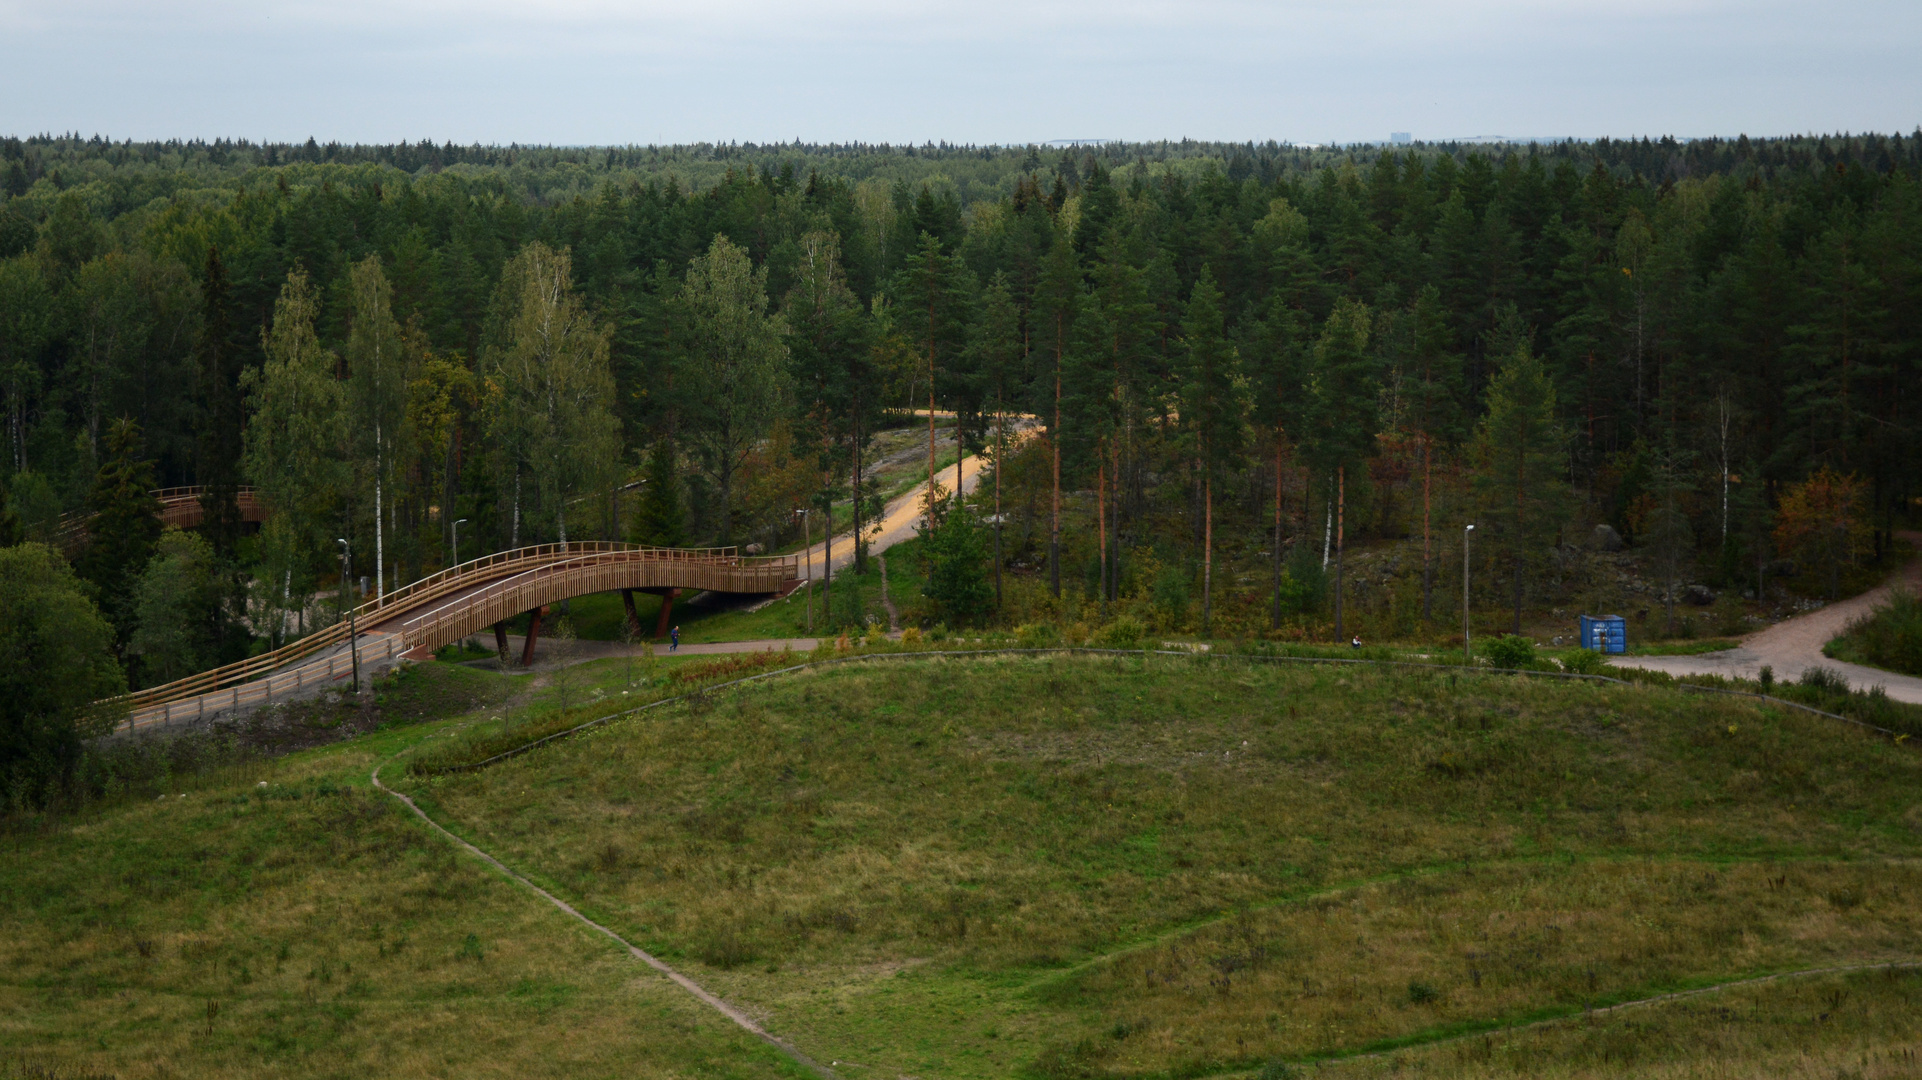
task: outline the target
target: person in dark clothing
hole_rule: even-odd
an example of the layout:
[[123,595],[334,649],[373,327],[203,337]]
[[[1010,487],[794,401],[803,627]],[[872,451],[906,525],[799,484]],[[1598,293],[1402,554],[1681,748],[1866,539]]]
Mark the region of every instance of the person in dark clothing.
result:
[[676,625],[671,629],[670,638],[670,653],[677,651],[678,647],[680,632],[680,627]]

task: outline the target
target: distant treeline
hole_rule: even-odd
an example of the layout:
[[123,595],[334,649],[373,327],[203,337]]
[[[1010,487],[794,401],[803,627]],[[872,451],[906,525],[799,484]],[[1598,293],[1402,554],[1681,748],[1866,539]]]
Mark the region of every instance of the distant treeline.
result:
[[1216,167],[1236,181],[1251,178],[1270,184],[1288,174],[1350,163],[1367,166],[1383,154],[1438,156],[1533,154],[1587,168],[1596,162],[1619,178],[1639,177],[1659,185],[1725,174],[1764,180],[1846,164],[1878,173],[1922,171],[1922,130],[1909,136],[1853,135],[1681,140],[1672,137],[1495,145],[1441,141],[1408,145],[1298,146],[1279,142],[1119,141],[1060,149],[1037,146],[981,146],[932,142],[921,145],[789,143],[730,143],[653,146],[569,147],[435,143],[368,144],[255,142],[245,139],[134,141],[74,134],[0,138],[0,190],[21,197],[45,178],[55,191],[106,180],[109,188],[89,195],[107,215],[186,188],[243,186],[252,171],[295,165],[380,165],[416,176],[454,169],[497,175],[506,189],[538,201],[571,197],[604,183],[676,179],[683,190],[698,190],[721,180],[730,168],[805,175],[810,170],[853,181],[875,178],[952,185],[964,204],[1009,196],[1021,175],[1078,174],[1089,159],[1125,179],[1130,169]]
[[[1918,491],[1916,343],[1922,342],[1922,136],[1860,136],[1309,148],[1270,143],[1113,143],[1092,147],[722,145],[594,148],[115,142],[73,137],[0,140],[0,370],[12,504],[30,534],[99,495],[113,421],[134,420],[157,483],[261,483],[301,513],[276,575],[290,594],[336,566],[333,538],[348,534],[388,581],[449,559],[452,521],[465,517],[464,545],[493,547],[563,534],[780,543],[798,533],[797,505],[826,496],[843,514],[867,504],[866,449],[886,410],[934,405],[960,413],[963,441],[989,448],[1000,414],[1035,414],[1048,435],[1002,475],[1027,558],[1120,590],[1124,550],[1155,549],[1160,565],[1203,564],[1220,536],[1264,550],[1339,550],[1347,536],[1431,535],[1477,518],[1513,599],[1556,575],[1556,548],[1598,522],[1668,552],[1671,575],[1702,555],[1726,578],[1792,554],[1823,567],[1882,550]],[[1064,536],[1053,554],[1055,488],[1094,493]],[[657,505],[612,496],[647,459]]]

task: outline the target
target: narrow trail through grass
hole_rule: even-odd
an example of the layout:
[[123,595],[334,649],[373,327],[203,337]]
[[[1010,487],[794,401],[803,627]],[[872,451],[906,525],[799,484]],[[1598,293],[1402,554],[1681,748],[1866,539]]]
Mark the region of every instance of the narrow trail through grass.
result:
[[[1397,923],[1392,911],[1371,923],[1348,911],[1359,913],[1398,903],[1405,908],[1416,895],[1446,897],[1464,891],[1503,889],[1518,896],[1535,889],[1541,897],[1531,902],[1544,913],[1582,906],[1570,888],[1581,878],[1580,888],[1607,890],[1609,881],[1635,876],[1649,901],[1658,901],[1661,888],[1687,888],[1699,894],[1703,886],[1683,882],[1684,878],[1709,878],[1706,888],[1713,893],[1717,876],[1727,878],[1726,888],[1736,890],[1735,895],[1755,896],[1764,876],[1769,876],[1768,890],[1777,874],[1788,874],[1796,879],[1790,890],[1800,890],[1801,893],[1812,894],[1818,907],[1826,904],[1839,912],[1854,910],[1870,894],[1860,893],[1862,886],[1836,873],[1835,857],[1816,854],[1822,846],[1806,847],[1794,832],[1763,832],[1748,835],[1734,849],[1722,841],[1695,843],[1675,851],[1660,850],[1659,847],[1608,851],[1608,845],[1590,846],[1587,851],[1541,850],[1534,840],[1499,855],[1494,851],[1450,856],[1400,868],[1385,867],[1386,873],[1335,875],[1339,884],[1328,884],[1328,877],[1307,890],[1284,889],[1264,897],[1250,891],[1255,879],[1246,876],[1242,883],[1221,894],[1228,902],[1214,906],[1211,914],[1190,908],[1184,920],[1178,909],[1163,910],[1177,918],[1171,923],[1145,925],[1134,921],[1135,916],[1104,916],[1106,928],[1080,932],[1085,945],[1072,945],[1056,959],[1027,960],[1011,954],[1005,960],[954,967],[955,960],[937,960],[925,973],[890,988],[849,983],[846,990],[828,989],[833,983],[822,983],[822,963],[841,945],[807,944],[811,935],[830,934],[824,941],[847,941],[856,947],[836,964],[871,964],[895,947],[884,946],[877,951],[871,946],[855,944],[860,940],[855,935],[882,932],[869,930],[869,919],[882,919],[881,909],[873,908],[868,900],[857,901],[871,906],[858,910],[836,906],[849,903],[855,893],[838,900],[826,892],[816,901],[798,901],[788,914],[769,908],[764,914],[748,915],[722,901],[723,907],[705,908],[713,901],[687,894],[676,900],[675,880],[694,880],[687,857],[701,858],[701,851],[710,848],[723,862],[699,871],[703,878],[714,877],[713,886],[724,894],[735,891],[736,857],[727,853],[745,851],[740,845],[768,842],[768,839],[753,840],[757,826],[748,825],[755,811],[745,809],[750,803],[738,802],[750,789],[739,786],[747,775],[773,775],[776,785],[802,785],[818,784],[818,779],[810,779],[815,769],[828,767],[825,758],[819,766],[807,763],[811,751],[797,748],[793,756],[777,741],[751,751],[725,739],[716,755],[696,754],[678,765],[665,761],[654,764],[676,770],[687,790],[670,797],[665,791],[651,791],[659,782],[624,773],[627,770],[608,762],[579,771],[608,753],[584,746],[544,751],[539,759],[525,759],[513,767],[513,777],[523,773],[545,790],[529,803],[524,790],[514,800],[514,806],[547,806],[551,815],[554,835],[541,837],[524,829],[510,829],[507,833],[501,829],[515,818],[484,812],[468,826],[466,811],[486,811],[486,804],[473,802],[486,788],[475,788],[481,774],[463,768],[458,775],[473,778],[450,788],[424,787],[419,792],[439,813],[449,816],[453,827],[470,834],[474,840],[461,839],[449,827],[434,822],[436,828],[566,912],[620,943],[638,957],[649,955],[628,942],[630,939],[647,942],[647,948],[670,958],[685,957],[688,964],[706,967],[711,974],[700,976],[703,983],[714,987],[727,998],[744,1004],[758,1016],[769,1018],[762,1023],[791,1030],[794,1043],[808,1046],[824,1061],[829,1056],[821,1047],[835,1047],[869,1061],[877,1051],[898,1061],[883,1068],[931,1068],[941,1055],[952,1055],[962,1048],[959,1042],[953,1050],[931,1049],[939,1044],[921,1043],[918,1049],[883,1033],[888,1026],[903,1023],[913,1013],[927,1014],[967,998],[966,987],[992,985],[997,1002],[973,1024],[987,1024],[977,1039],[993,1040],[997,1037],[996,1028],[1025,1045],[1042,1045],[1051,1042],[1057,1047],[1023,1068],[1049,1076],[1066,1069],[1097,1070],[1089,1075],[1106,1074],[1099,1055],[1082,1060],[1074,1057],[1082,1044],[1069,1037],[1065,1042],[1026,1026],[1041,1022],[1044,1014],[1054,1013],[1062,1020],[1074,1017],[1075,1025],[1085,1032],[1092,1023],[1096,1031],[1106,1030],[1098,1026],[1108,1024],[1121,1033],[1112,1035],[1112,1046],[1134,1048],[1134,1031],[1143,1030],[1135,1017],[1154,1015],[1153,1010],[1167,1008],[1167,992],[1158,989],[1158,980],[1166,980],[1166,967],[1159,976],[1149,968],[1145,992],[1141,989],[1144,964],[1163,965],[1155,953],[1166,951],[1172,960],[1177,953],[1185,954],[1178,962],[1204,967],[1230,955],[1235,949],[1245,949],[1256,943],[1257,933],[1272,944],[1305,932],[1285,924],[1302,918],[1320,918],[1325,924],[1327,916],[1317,916],[1308,909],[1344,912],[1338,918],[1355,921],[1357,929],[1384,942],[1400,940],[1397,935],[1406,935],[1405,921]],[[1838,937],[1832,947],[1808,955],[1793,955],[1793,950],[1741,954],[1738,949],[1721,956],[1722,964],[1707,952],[1673,969],[1660,963],[1632,970],[1627,952],[1612,982],[1606,977],[1599,988],[1590,972],[1586,991],[1571,986],[1547,994],[1531,993],[1522,984],[1498,992],[1506,973],[1493,984],[1479,1017],[1458,1007],[1452,1017],[1440,1009],[1410,1012],[1386,1026],[1363,1025],[1350,1031],[1346,1038],[1318,1041],[1312,1036],[1282,1038],[1282,1061],[1361,1060],[1364,1055],[1428,1046],[1476,1035],[1518,1031],[1585,1012],[1657,1004],[1678,997],[1759,984],[1772,979],[1870,969],[1895,964],[1913,966],[1912,954],[1891,956],[1888,951],[1899,939],[1876,943],[1862,937],[1850,943]],[[1417,773],[1427,778],[1413,782],[1430,785],[1460,783],[1497,766],[1478,763],[1478,756],[1492,751],[1474,750],[1477,740],[1492,746],[1509,739],[1497,725],[1497,734],[1468,734],[1489,731],[1490,707],[1512,710],[1524,701],[1533,701],[1535,709],[1547,707],[1552,701],[1575,707],[1581,714],[1558,715],[1550,728],[1540,729],[1576,736],[1578,742],[1565,744],[1570,749],[1578,745],[1612,747],[1605,752],[1611,756],[1623,747],[1644,747],[1652,752],[1657,744],[1643,742],[1660,734],[1664,746],[1682,751],[1684,756],[1707,752],[1704,763],[1726,756],[1720,747],[1741,748],[1741,763],[1769,770],[1780,758],[1733,741],[1741,720],[1740,731],[1748,732],[1753,721],[1775,725],[1778,721],[1763,718],[1802,714],[1804,719],[1791,726],[1813,735],[1815,729],[1807,725],[1826,723],[1808,714],[1820,712],[1785,701],[1790,709],[1759,714],[1745,710],[1779,703],[1750,700],[1752,705],[1737,706],[1723,695],[1701,695],[1720,698],[1728,705],[1707,704],[1681,706],[1684,711],[1700,715],[1706,726],[1689,728],[1693,735],[1673,727],[1620,729],[1611,726],[1621,721],[1616,712],[1627,709],[1630,714],[1653,716],[1648,710],[1659,709],[1646,693],[1665,694],[1658,688],[1638,688],[1609,678],[1574,679],[1566,676],[1511,682],[1518,689],[1533,684],[1539,691],[1528,691],[1513,705],[1498,679],[1461,680],[1464,701],[1441,707],[1443,711],[1427,721],[1434,729],[1407,730],[1418,741],[1439,738],[1443,744],[1394,754],[1402,759],[1412,755]],[[716,695],[729,688],[740,688],[776,676],[818,669],[838,669],[846,674],[833,677],[866,681],[855,684],[875,689],[874,678],[888,678],[887,686],[900,686],[890,678],[877,673],[855,676],[865,660],[935,660],[937,666],[929,669],[931,674],[940,670],[939,662],[993,657],[1020,664],[1021,654],[1079,656],[1097,661],[1078,669],[1096,681],[1149,677],[1150,669],[1137,670],[1139,662],[1178,660],[1174,665],[1160,664],[1161,677],[1173,677],[1180,681],[1180,672],[1204,667],[1222,677],[1203,679],[1187,691],[1190,708],[1207,701],[1223,702],[1224,694],[1244,692],[1251,687],[1271,685],[1266,676],[1254,678],[1249,673],[1252,668],[1274,671],[1294,667],[1297,671],[1321,662],[1327,675],[1293,678],[1277,685],[1304,692],[1319,686],[1315,693],[1348,685],[1344,680],[1373,678],[1373,676],[1347,676],[1339,673],[1354,661],[1318,662],[1315,658],[1246,657],[1259,662],[1253,665],[1218,665],[1213,660],[1229,660],[1233,655],[1194,657],[1186,652],[1047,649],[1047,650],[967,650],[908,653],[875,653],[808,661],[733,679],[607,716],[591,719],[569,730],[601,729],[595,745],[602,737],[616,758],[625,752],[617,748],[636,737],[647,739],[646,732],[667,724],[670,730],[687,723],[687,718],[676,719],[682,710],[654,714],[653,709],[686,703],[695,720],[689,735],[697,730],[733,730],[736,714],[761,716],[771,706],[775,711],[762,719],[777,724],[802,715],[775,703],[787,701],[803,691],[779,690],[775,699],[763,700],[763,695]],[[1263,1056],[1236,1051],[1244,1035],[1259,1043],[1250,1024],[1259,1024],[1260,1016],[1226,1014],[1212,1021],[1230,1042],[1217,1044],[1218,1050],[1201,1049],[1196,1051],[1157,1047],[1151,1054],[1166,1063],[1159,1067],[1174,1070],[1184,1076],[1227,1075],[1261,1065]],[[959,870],[958,884],[947,886],[947,899],[933,898],[933,907],[920,917],[932,930],[908,930],[910,939],[928,933],[952,936],[954,946],[937,946],[933,951],[940,956],[943,948],[952,948],[957,959],[965,949],[978,947],[963,944],[977,939],[965,930],[944,928],[966,926],[972,919],[988,920],[985,914],[959,914],[968,911],[985,911],[981,902],[970,898],[980,886],[971,882],[992,883],[996,878],[983,876],[985,864],[977,864],[977,869]],[[836,825],[815,824],[811,840],[803,843],[820,843],[830,835],[845,836],[849,824],[858,819],[835,807],[856,807],[859,814],[872,814],[875,810],[858,809],[864,805],[862,801],[880,794],[880,789],[871,789],[864,797],[850,793],[833,796],[835,799],[855,801],[823,803],[821,797],[796,791],[791,796],[773,796],[779,806],[784,799],[802,799],[794,804],[804,817]],[[1289,726],[1277,731],[1296,730],[1309,740],[1277,759],[1296,762],[1287,769],[1305,769],[1321,780],[1335,775],[1328,772],[1334,761],[1342,758],[1329,758],[1345,752],[1309,735],[1314,729],[1297,729],[1292,724],[1293,706],[1280,703],[1293,700],[1288,694],[1241,700],[1266,702],[1257,707],[1274,716],[1284,713],[1290,718]],[[669,842],[680,846],[657,852],[664,861],[650,863],[653,857],[644,855],[638,864],[630,856],[628,848],[641,834],[623,831],[632,825],[606,831],[617,820],[639,825],[642,818],[630,817],[629,814],[668,815],[678,828],[696,840],[670,840],[677,832],[644,843]],[[962,743],[954,744],[957,752],[972,745],[963,755],[971,759],[987,748],[987,743],[967,743],[972,738],[954,727],[965,717],[975,716],[961,705],[973,699],[940,694],[928,698],[934,713],[923,713],[932,719],[933,727],[926,729],[930,739],[962,739]],[[1883,855],[1861,852],[1850,861],[1855,869],[1851,873],[1894,873],[1913,885],[1915,861],[1905,851],[1890,849]],[[1405,679],[1417,678],[1422,686],[1430,687],[1429,692],[1454,696],[1454,672],[1444,667],[1406,663],[1366,663],[1382,671],[1400,669],[1409,672]],[[888,730],[888,724],[898,724],[916,709],[914,693],[904,698],[909,714],[900,714],[891,697],[883,696],[864,708],[875,710],[878,726],[863,726],[864,739]],[[1030,690],[1056,686],[1053,676],[1030,673],[1021,677],[1030,681],[1009,683],[1010,701],[1032,702],[1051,712],[1054,706],[1046,697],[1012,691],[1015,686],[1029,686]],[[1420,696],[1387,698],[1388,711],[1382,714],[1385,728],[1413,720]],[[581,799],[603,807],[591,815],[602,821],[594,830],[575,837],[563,822],[586,807],[572,805]],[[1452,913],[1477,911],[1484,899],[1440,900],[1434,910],[1446,921],[1458,921],[1462,915]],[[633,869],[654,865],[650,873],[664,885],[621,894],[621,882],[632,882]],[[737,935],[770,932],[771,934],[793,934],[795,945],[756,946]],[[1155,1030],[1179,1034],[1184,1024],[1205,1022],[1199,1013],[1190,1020],[1180,1019],[1185,1013],[1165,1015],[1155,1021]],[[1040,753],[1051,759],[1068,749],[1066,743],[1009,743],[1010,748],[1019,745],[1027,754]],[[1513,805],[1518,821],[1529,821],[1524,804],[1532,805],[1551,794],[1538,784],[1526,791],[1526,798]],[[991,668],[973,670],[973,665],[956,665],[947,676],[936,676],[948,680],[987,678],[992,683]],[[753,905],[755,870],[751,863],[742,863],[739,871],[745,876],[739,903]],[[792,733],[798,748],[808,746],[819,729],[813,722],[802,722]],[[482,850],[482,846],[500,849],[505,858],[541,868],[526,873],[511,870],[496,857]],[[636,717],[643,710],[662,718],[639,727],[623,724],[618,728],[607,726],[609,721]],[[1244,971],[1233,976],[1238,991],[1245,996],[1259,984],[1256,974]],[[1594,693],[1606,695],[1592,700],[1585,696],[1570,698],[1559,686],[1595,686]],[[1731,777],[1737,788],[1734,791],[1749,791],[1754,787],[1756,773],[1739,771]],[[1278,913],[1288,909],[1301,909],[1294,914],[1270,920],[1267,928],[1249,928],[1252,915],[1257,923],[1264,913]],[[1366,741],[1382,739],[1383,727],[1354,728],[1348,734]],[[940,788],[951,782],[931,773],[907,781],[913,787],[929,783]],[[1564,756],[1549,772],[1560,782],[1577,760]],[[982,1072],[1007,1068],[1005,1057],[992,1062],[977,1057],[973,1067]],[[715,781],[722,786],[702,795],[699,776],[740,777]],[[1262,720],[1246,720],[1255,728],[1234,727],[1234,739],[1258,734]],[[1816,794],[1806,770],[1794,774],[1799,791]],[[1106,935],[1106,947],[1077,958],[1072,954]],[[553,804],[548,797],[563,790],[550,786],[570,776],[562,804]],[[759,762],[755,774],[739,774],[735,762],[748,760]],[[1416,692],[1416,684],[1385,684],[1390,694]],[[867,1066],[850,1066],[850,1076],[880,1075]],[[824,1007],[813,995],[826,993],[843,1005]],[[1230,970],[1222,968],[1220,993],[1225,1004]],[[1349,749],[1367,756],[1381,751],[1356,742]],[[1285,951],[1272,954],[1283,968],[1296,962]],[[1149,1065],[1149,1072],[1117,1071],[1115,1075],[1164,1075]],[[1407,974],[1394,974],[1385,989],[1398,993],[1396,979],[1408,978]],[[1071,765],[1071,771],[1103,767],[1090,761]],[[595,779],[595,768],[612,767],[615,770],[604,779]],[[632,793],[603,786],[610,782],[634,786]],[[1497,801],[1517,798],[1517,795],[1502,796],[1493,788],[1483,788],[1488,795],[1497,795]],[[1356,993],[1338,985],[1335,992],[1353,1001]],[[427,811],[407,799],[414,812],[428,821]],[[1113,798],[1101,785],[1088,789],[1101,792],[1098,801]],[[1718,770],[1735,769],[1736,762],[1723,762],[1712,767]],[[829,694],[844,701],[861,698],[858,694]],[[900,995],[902,1000],[889,1002],[875,993]],[[1773,745],[1782,736],[1766,735],[1763,746]],[[1020,780],[1009,791],[1031,792]],[[1546,764],[1544,761],[1530,755],[1527,759],[1535,768]],[[992,933],[992,921],[983,921],[981,933]],[[1576,814],[1592,813],[1593,808],[1587,806],[1573,808]],[[1150,845],[1158,826],[1146,825]],[[1655,941],[1632,946],[1635,949],[1659,947]],[[1134,841],[1115,835],[1124,850]],[[579,896],[572,904],[558,899],[560,895]],[[1422,971],[1408,968],[1420,979],[1433,978]],[[754,925],[790,928],[754,931]],[[769,961],[764,978],[757,970],[764,960]],[[1115,1068],[1124,1068],[1127,1062],[1112,1056]],[[1085,730],[1078,726],[1086,721],[1072,721],[1068,730]],[[783,956],[783,949],[800,949],[793,957]],[[1888,761],[1908,760],[1908,754],[1899,753]],[[527,780],[513,779],[511,785],[518,790]],[[1220,1011],[1221,1005],[1203,1004],[1202,1009]],[[1755,912],[1788,910],[1766,907],[1770,900]],[[1417,854],[1418,848],[1404,848],[1400,855]],[[1301,698],[1304,704],[1321,700],[1320,696]],[[1575,786],[1575,771],[1569,771],[1569,788]],[[1713,805],[1720,796],[1711,796],[1701,806]],[[409,780],[439,783],[421,775]],[[1535,933],[1538,928],[1522,926],[1523,934]],[[1140,872],[1160,873],[1141,863]],[[954,717],[950,722],[939,717],[946,710]],[[904,744],[904,748],[920,748],[923,742]],[[1043,894],[1029,893],[1028,900],[1040,900]],[[1149,932],[1130,935],[1130,926]],[[1602,839],[1600,834],[1590,834],[1588,843]],[[1811,965],[1783,971],[1798,962]],[[1110,785],[1117,790],[1126,786],[1117,780]],[[1890,884],[1889,888],[1906,889],[1908,884]],[[1021,899],[1015,898],[1014,912],[1020,911]],[[1571,936],[1582,928],[1570,923]],[[1011,912],[998,918],[1023,918]],[[1569,974],[1580,981],[1579,967]],[[959,1032],[943,1037],[953,1043]],[[548,886],[544,888],[531,882],[537,878]],[[1371,999],[1380,989],[1364,991]],[[1635,691],[1630,697],[1620,696],[1623,690]],[[915,953],[928,946],[908,946]],[[904,734],[903,739],[918,740],[918,736]],[[1476,989],[1481,987],[1481,975],[1476,975]],[[1064,704],[1074,704],[1074,698],[1061,699]],[[725,724],[723,728],[709,728],[707,724]],[[1213,952],[1223,952],[1223,958],[1210,957]],[[1244,980],[1257,978],[1241,990]],[[1277,975],[1263,976],[1272,984]],[[1406,896],[1386,896],[1399,890]],[[1519,748],[1510,741],[1510,754]],[[1223,718],[1238,715],[1230,709]],[[1194,712],[1167,714],[1196,716]],[[1452,876],[1472,879],[1449,881]],[[1107,717],[1106,723],[1116,723],[1115,717]],[[1732,708],[1743,710],[1741,714],[1727,711]],[[1339,727],[1328,729],[1330,738]],[[1646,803],[1647,795],[1634,796]],[[508,810],[506,803],[493,809]],[[772,948],[772,953],[758,952],[764,948]],[[676,918],[686,919],[676,928]],[[806,828],[797,837],[810,835]],[[1186,862],[1176,862],[1175,867],[1187,866]],[[681,752],[668,755],[679,760]],[[1474,674],[1496,675],[1482,670]],[[641,807],[659,804],[649,811]],[[1614,797],[1601,797],[1604,804]],[[1109,1020],[1098,1020],[1098,1016],[1107,1015]],[[686,746],[686,736],[681,737],[681,745]],[[1228,748],[1235,745],[1234,741],[1224,743]],[[1293,1038],[1292,1048],[1283,1049]],[[1502,781],[1506,789],[1513,781]],[[992,754],[985,760],[998,761]],[[1668,740],[1683,738],[1680,744]],[[586,818],[577,824],[588,826]],[[1272,996],[1272,989],[1260,992]],[[1243,936],[1237,945],[1235,935]],[[771,852],[783,851],[778,845]],[[814,701],[805,695],[800,700]]]
[[401,755],[397,754],[376,765],[368,777],[373,787],[399,800],[420,820],[445,839],[488,864],[501,874],[545,900],[558,910],[613,941],[631,956],[664,975],[699,1001],[817,1075],[833,1079],[837,1074],[818,1063],[793,1045],[768,1031],[739,1009],[711,993],[683,973],[629,942],[615,931],[585,915],[576,907],[509,867],[499,859],[439,824],[407,795],[387,787],[380,779],[381,769]]

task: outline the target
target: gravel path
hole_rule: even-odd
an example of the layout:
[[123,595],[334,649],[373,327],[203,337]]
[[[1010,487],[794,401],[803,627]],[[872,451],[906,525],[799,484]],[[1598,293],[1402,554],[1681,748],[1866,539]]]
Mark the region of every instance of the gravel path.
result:
[[[1891,699],[1922,704],[1922,679],[1831,659],[1823,655],[1822,647],[1845,630],[1849,624],[1886,600],[1895,587],[1922,594],[1922,558],[1917,558],[1876,589],[1784,621],[1744,637],[1738,648],[1691,656],[1611,656],[1610,664],[1661,671],[1674,675],[1713,674],[1733,678],[1754,679],[1762,665],[1769,665],[1777,680],[1794,681],[1809,667],[1822,666],[1837,672],[1858,690],[1881,685]],[[1913,541],[1922,541],[1922,534],[1903,534]]]

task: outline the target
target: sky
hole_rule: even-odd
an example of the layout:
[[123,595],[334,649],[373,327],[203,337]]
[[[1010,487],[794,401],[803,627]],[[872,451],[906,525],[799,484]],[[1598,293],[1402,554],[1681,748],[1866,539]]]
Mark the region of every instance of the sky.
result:
[[474,0],[0,0],[0,134],[77,133],[135,139],[224,137],[282,141],[633,144],[739,141],[1024,143],[1077,138],[1375,142],[1406,131],[1418,139],[1909,132],[1922,123],[1922,3],[1917,0],[1461,0],[1447,3],[1412,0],[886,0]]

